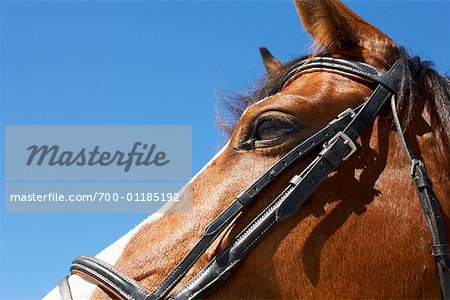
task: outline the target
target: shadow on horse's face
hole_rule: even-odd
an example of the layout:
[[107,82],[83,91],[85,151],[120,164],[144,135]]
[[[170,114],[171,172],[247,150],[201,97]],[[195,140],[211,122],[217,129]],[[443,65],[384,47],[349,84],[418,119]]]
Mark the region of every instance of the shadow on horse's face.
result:
[[[365,132],[358,141],[359,152],[329,176],[295,216],[283,222],[251,252],[234,274],[211,296],[223,298],[348,298],[439,297],[439,283],[436,277],[433,259],[428,256],[429,237],[409,176],[409,169],[386,111],[382,111],[377,120]],[[205,227],[226,208],[239,193],[248,187],[285,154],[323,127],[345,109],[357,107],[372,94],[374,86],[363,79],[328,70],[315,70],[296,75],[286,82],[279,91],[270,93],[248,106],[236,124],[229,141],[217,156],[190,182],[193,210],[191,214],[169,213],[156,221],[145,225],[134,235],[115,266],[150,290],[156,287],[188,252],[202,235]],[[295,2],[304,25],[314,38],[318,50],[313,54],[326,53],[334,57],[362,61],[381,69],[388,69],[399,58],[399,50],[390,38],[360,18],[338,1],[299,1]],[[253,205],[234,222],[206,252],[188,273],[182,284],[195,275],[280,193],[292,177],[308,165],[315,156],[310,155],[290,167],[259,195]],[[431,115],[426,105],[417,105],[422,108],[417,117],[423,137],[412,136],[414,150],[418,152],[433,143],[441,148],[443,144],[431,132]],[[281,80],[289,66],[281,64],[264,48],[262,52],[269,80]],[[449,167],[448,157],[427,154],[426,160],[439,179],[439,166]],[[437,194],[449,196],[449,187],[437,179]],[[443,211],[448,212],[449,208],[445,203]],[[99,291],[94,298],[103,298]]]

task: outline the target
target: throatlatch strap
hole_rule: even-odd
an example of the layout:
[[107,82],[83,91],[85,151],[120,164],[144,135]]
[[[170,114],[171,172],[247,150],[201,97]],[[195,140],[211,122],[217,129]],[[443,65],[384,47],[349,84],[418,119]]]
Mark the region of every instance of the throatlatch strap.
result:
[[412,175],[416,185],[419,198],[431,235],[432,243],[432,254],[435,258],[440,280],[442,295],[444,299],[450,299],[450,274],[449,269],[450,265],[449,252],[449,248],[446,236],[445,228],[439,207],[438,202],[433,190],[432,185],[425,168],[421,161],[414,159],[412,167],[413,170]]
[[450,264],[449,247],[446,235],[445,227],[439,207],[438,201],[434,193],[431,181],[425,168],[424,163],[420,160],[416,159],[412,151],[408,145],[405,138],[398,115],[395,98],[394,95],[391,99],[391,108],[394,122],[398,134],[400,138],[401,144],[411,164],[411,175],[415,183],[417,192],[430,233],[432,242],[432,254],[435,258],[436,263],[439,276],[441,290],[443,299],[450,299]]

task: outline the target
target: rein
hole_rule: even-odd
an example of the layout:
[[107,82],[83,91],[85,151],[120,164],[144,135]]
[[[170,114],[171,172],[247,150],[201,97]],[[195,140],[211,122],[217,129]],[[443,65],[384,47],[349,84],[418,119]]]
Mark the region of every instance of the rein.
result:
[[[429,178],[423,163],[414,157],[404,138],[396,110],[395,96],[400,80],[400,62],[396,62],[389,71],[380,70],[365,63],[323,56],[304,60],[294,65],[291,70],[282,80],[282,85],[289,84],[289,80],[302,72],[312,70],[332,71],[360,77],[378,84],[368,100],[355,109],[347,109],[322,129],[298,145],[268,170],[246,190],[239,194],[227,208],[207,226],[200,240],[153,292],[147,291],[135,281],[121,273],[108,264],[93,257],[83,256],[76,258],[71,265],[71,274],[76,274],[96,284],[111,296],[121,299],[137,299],[154,300],[166,298],[173,289],[224,230],[248,207],[255,201],[257,195],[289,167],[314,150],[322,148],[314,160],[300,173],[292,177],[285,189],[255,218],[233,239],[229,245],[212,259],[207,266],[185,285],[171,295],[170,299],[194,299],[201,298],[231,275],[234,270],[250,251],[272,231],[278,223],[294,215],[327,177],[333,171],[352,156],[357,149],[355,142],[378,115],[381,108],[390,100],[395,126],[411,164],[411,171],[432,239],[432,252],[437,265],[443,298],[450,298],[449,250],[441,213]],[[61,298],[65,300],[72,299],[68,282],[66,276],[59,285]],[[253,145],[246,145],[250,150]]]

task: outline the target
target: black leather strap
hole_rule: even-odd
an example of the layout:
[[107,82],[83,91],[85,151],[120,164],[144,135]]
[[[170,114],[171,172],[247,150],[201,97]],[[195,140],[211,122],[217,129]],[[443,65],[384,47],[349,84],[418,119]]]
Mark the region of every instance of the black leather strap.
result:
[[[324,148],[302,173],[293,177],[284,191],[234,239],[228,247],[217,256],[192,280],[173,295],[172,299],[192,299],[200,297],[226,278],[238,264],[280,221],[290,217],[295,214],[298,210],[319,186],[323,180],[356,150],[355,141],[373,120],[392,94],[392,92],[379,84],[371,96],[344,130],[337,133],[330,141],[325,144]],[[400,67],[397,61],[390,70],[391,76],[398,76]]]
[[[356,150],[355,144],[356,140],[376,117],[383,106],[392,95],[392,92],[387,89],[380,84],[365,103],[361,109],[350,123],[343,131],[338,133],[331,141],[327,143],[322,151],[313,163],[303,172],[299,176],[301,179],[296,187],[302,194],[291,197],[281,203],[277,214],[278,218],[284,219],[293,215],[310,195],[314,192],[321,182]],[[390,73],[398,75],[400,66],[398,62],[391,68]]]
[[[319,147],[337,133],[346,127],[355,115],[354,111],[350,110],[342,114],[336,119],[331,122],[321,130],[293,149],[271,168],[262,175],[258,180],[242,193],[214,220],[207,226],[202,237],[188,254],[155,290],[151,294],[150,299],[160,299],[166,296],[185,275],[189,270],[220,234],[234,219],[252,203],[261,190],[262,190],[285,170],[299,159]],[[355,111],[360,111],[358,107]]]
[[412,163],[412,175],[416,185],[419,198],[431,235],[432,245],[432,254],[435,258],[440,280],[441,291],[444,299],[450,299],[450,269],[449,246],[447,240],[444,223],[442,218],[437,199],[434,193],[430,179],[424,165],[421,161],[414,159]]

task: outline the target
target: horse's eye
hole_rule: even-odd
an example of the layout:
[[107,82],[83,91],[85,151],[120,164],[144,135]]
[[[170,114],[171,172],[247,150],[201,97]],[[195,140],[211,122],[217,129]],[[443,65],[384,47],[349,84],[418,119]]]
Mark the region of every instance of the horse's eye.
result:
[[284,120],[278,119],[270,119],[262,122],[257,126],[255,135],[254,137],[256,141],[269,141],[285,137],[288,133],[292,131],[292,124]]
[[275,145],[281,142],[290,133],[294,130],[294,122],[286,117],[274,115],[266,115],[259,118],[258,119],[251,128],[245,140],[239,144],[238,148],[242,150],[252,150],[258,148],[270,147]]

